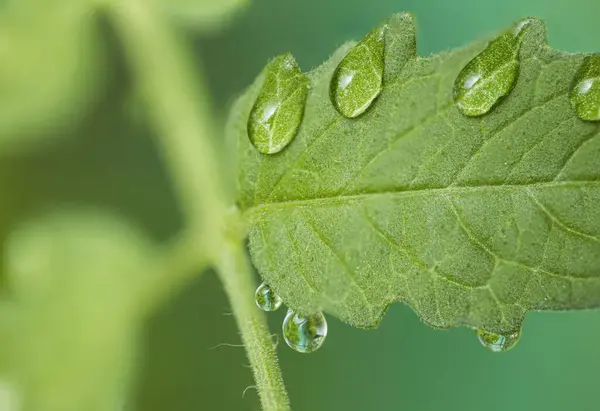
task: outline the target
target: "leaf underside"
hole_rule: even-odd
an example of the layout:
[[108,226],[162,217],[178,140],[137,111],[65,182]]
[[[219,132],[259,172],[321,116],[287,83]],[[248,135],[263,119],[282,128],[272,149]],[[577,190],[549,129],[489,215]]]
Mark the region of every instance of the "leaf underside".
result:
[[355,120],[342,117],[331,104],[328,91],[331,75],[352,44],[341,47],[324,65],[308,73],[313,87],[308,96],[304,120],[294,141],[280,155],[260,155],[248,140],[246,120],[262,83],[262,74],[233,107],[227,131],[236,144],[238,204],[250,224],[249,247],[256,269],[291,309],[306,313],[324,311],[356,327],[376,327],[390,302],[403,301],[412,307],[426,324],[441,328],[463,325],[505,334],[519,329],[527,311],[583,309],[600,306],[600,131],[598,123],[579,121],[569,101],[570,86],[584,55],[559,52],[547,47],[544,23],[535,22],[526,31],[520,53],[521,68],[515,89],[488,114],[477,118],[463,116],[452,101],[452,85],[459,71],[486,46],[486,41],[426,58],[416,56],[413,20],[405,14],[390,18],[386,36],[384,85],[381,95],[364,115]]

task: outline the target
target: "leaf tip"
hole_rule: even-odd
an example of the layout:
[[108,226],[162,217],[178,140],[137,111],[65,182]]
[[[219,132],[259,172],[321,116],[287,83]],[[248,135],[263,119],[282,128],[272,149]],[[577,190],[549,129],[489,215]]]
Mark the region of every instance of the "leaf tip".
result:
[[384,25],[386,26],[390,34],[394,37],[415,37],[416,26],[415,25],[415,18],[413,12],[401,12],[393,15],[388,19]]
[[523,39],[524,39],[522,47],[521,54],[524,58],[538,54],[539,49],[548,45],[547,30],[546,22],[544,20],[534,17],[527,17],[515,23],[515,29],[518,33],[522,32]]
[[392,15],[389,19],[389,21],[397,21],[414,25],[414,22],[415,18],[414,13],[410,12],[400,12]]
[[403,12],[392,15],[384,25],[386,29],[386,34],[384,82],[389,81],[400,73],[406,63],[417,56],[417,49],[415,19],[413,13],[407,12]]

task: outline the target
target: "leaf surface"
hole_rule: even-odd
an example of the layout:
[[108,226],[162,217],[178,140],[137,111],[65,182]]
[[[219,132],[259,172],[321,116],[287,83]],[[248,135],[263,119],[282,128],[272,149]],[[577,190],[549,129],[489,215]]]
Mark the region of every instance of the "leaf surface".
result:
[[480,41],[463,48],[425,58],[417,56],[412,16],[403,13],[391,18],[387,27],[383,91],[368,111],[357,119],[345,119],[333,107],[328,93],[332,72],[353,44],[344,45],[324,65],[308,73],[313,87],[308,96],[304,120],[294,141],[280,155],[260,155],[250,143],[246,129],[247,118],[262,83],[262,74],[234,105],[227,132],[237,146],[238,168],[237,177],[238,203],[250,225],[249,246],[253,261],[264,280],[274,288],[290,308],[307,313],[323,310],[357,327],[376,327],[389,304],[400,300],[410,305],[426,323],[439,328],[463,325],[505,334],[519,329],[527,310],[565,310],[600,306],[600,124],[579,120],[569,100],[570,86],[584,56],[554,51],[547,44],[544,24],[537,21],[526,27],[519,55],[520,69],[515,89],[487,114],[476,118],[462,115],[452,100],[453,83],[460,70],[488,44]]

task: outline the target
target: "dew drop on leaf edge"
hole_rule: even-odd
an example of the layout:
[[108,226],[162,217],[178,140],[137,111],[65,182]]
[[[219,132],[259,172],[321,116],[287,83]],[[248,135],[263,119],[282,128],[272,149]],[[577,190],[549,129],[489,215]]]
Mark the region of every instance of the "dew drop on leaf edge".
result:
[[255,293],[255,301],[257,306],[261,309],[268,312],[275,311],[280,308],[282,304],[282,300],[279,296],[270,286],[263,282],[257,289]]
[[466,116],[480,116],[489,112],[501,99],[509,94],[516,83],[520,68],[519,54],[523,35],[527,27],[537,20],[534,19],[525,19],[520,21],[502,35],[493,40],[461,70],[454,83],[453,94],[454,101],[458,109]]
[[479,329],[481,330],[477,330],[477,335],[480,342],[483,346],[489,349],[494,352],[504,352],[514,348],[517,344],[520,338],[520,332],[515,332],[504,335],[498,334],[484,330]]
[[296,61],[292,55],[288,53],[277,57],[268,63],[264,71],[264,78],[263,83],[250,113],[247,124],[247,130],[250,141],[258,151],[264,154],[275,154],[286,148],[292,141],[297,133],[303,118],[310,82],[307,75],[300,70]]
[[306,316],[295,313],[293,310],[289,309],[283,322],[282,326],[284,339],[288,346],[300,353],[312,353],[319,349],[323,344],[327,335],[327,322],[324,314],[320,312]]
[[581,120],[592,121],[600,121],[600,54],[585,56],[581,66],[575,77],[573,87],[571,91],[571,101],[576,111],[577,115]]
[[332,103],[338,112],[348,118],[355,118],[361,115],[370,107],[381,92],[383,78],[385,42],[385,25],[370,32],[346,54],[334,71],[330,84],[330,96]]

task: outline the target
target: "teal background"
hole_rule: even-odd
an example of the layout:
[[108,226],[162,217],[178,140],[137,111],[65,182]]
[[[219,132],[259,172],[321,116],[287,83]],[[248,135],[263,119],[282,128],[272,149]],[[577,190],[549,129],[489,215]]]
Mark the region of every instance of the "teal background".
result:
[[[596,411],[600,409],[600,310],[565,313],[531,313],[526,319],[522,340],[513,351],[496,355],[481,347],[471,329],[436,331],[420,323],[410,308],[398,303],[390,308],[378,330],[356,330],[329,317],[329,336],[324,346],[315,354],[305,355],[294,352],[282,342],[277,349],[294,410],[479,411],[533,410],[556,411]],[[501,29],[524,16],[536,16],[547,20],[550,45],[569,51],[600,52],[600,3],[596,0],[506,0],[498,3],[475,0],[304,0],[256,0],[227,27],[212,35],[188,33],[207,76],[220,120],[225,118],[228,105],[250,83],[271,56],[291,51],[305,71],[317,65],[346,40],[356,39],[396,11],[412,11],[416,16],[419,54],[425,55],[458,46]],[[15,221],[45,208],[62,203],[95,204],[118,211],[149,230],[160,241],[178,230],[181,219],[165,172],[139,111],[117,47],[109,28],[105,29],[110,57],[107,86],[82,123],[68,132],[68,138],[38,150],[3,157],[0,163],[0,193],[11,193],[0,198],[0,235],[5,237]],[[220,284],[212,273],[206,273],[161,309],[146,326],[139,356],[137,382],[127,408],[149,411],[260,410],[256,390],[246,388],[254,383],[242,348],[215,345],[241,343]],[[284,309],[269,315],[271,331],[279,336]]]

